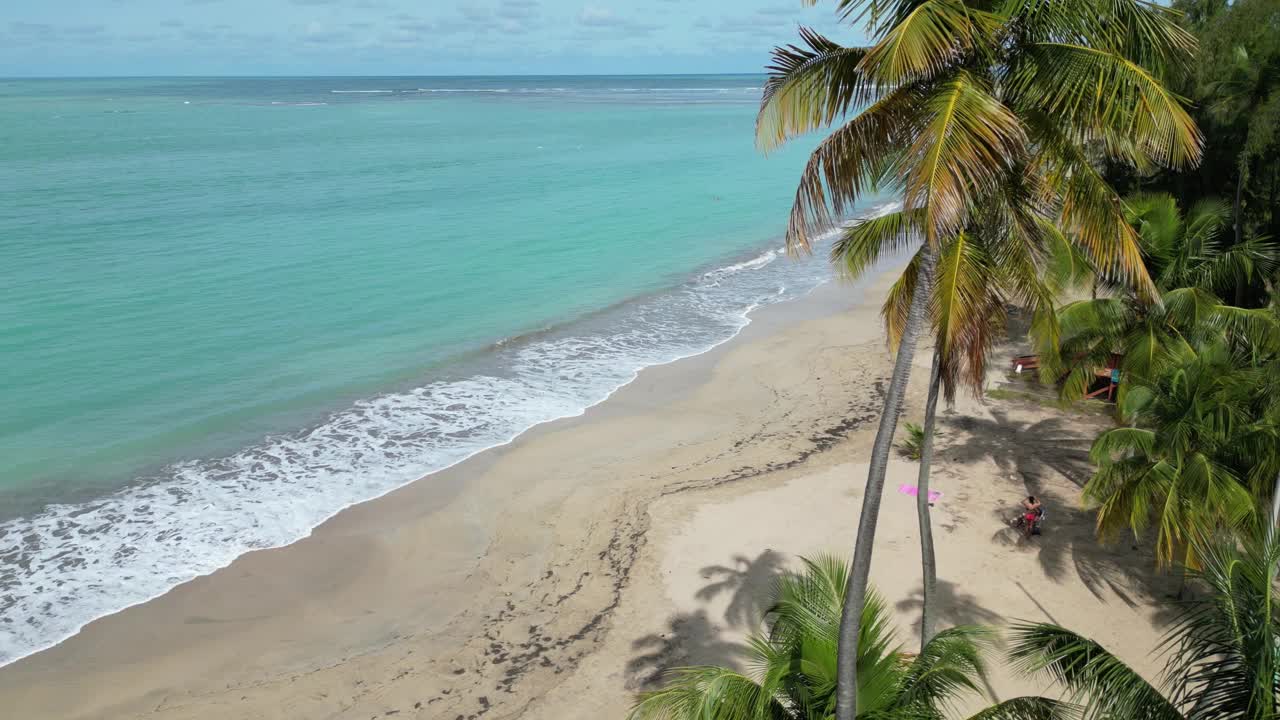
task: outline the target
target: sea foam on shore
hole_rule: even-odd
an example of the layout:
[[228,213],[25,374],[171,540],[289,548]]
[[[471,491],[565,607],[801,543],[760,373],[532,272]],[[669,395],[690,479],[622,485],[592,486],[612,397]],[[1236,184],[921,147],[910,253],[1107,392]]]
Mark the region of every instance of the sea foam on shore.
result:
[[488,351],[464,358],[419,386],[363,400],[307,430],[268,437],[227,457],[181,461],[94,502],[50,505],[37,516],[15,518],[0,524],[0,547],[7,548],[0,569],[0,666],[59,643],[93,620],[161,595],[176,585],[226,566],[246,551],[290,545],[342,509],[373,498],[511,440],[535,425],[581,414],[635,378],[641,369],[705,352],[738,334],[754,308],[799,297],[831,277],[824,255],[829,236],[815,249],[816,257],[788,260],[777,244],[740,261],[702,272],[675,288],[621,304],[565,325],[495,344]]

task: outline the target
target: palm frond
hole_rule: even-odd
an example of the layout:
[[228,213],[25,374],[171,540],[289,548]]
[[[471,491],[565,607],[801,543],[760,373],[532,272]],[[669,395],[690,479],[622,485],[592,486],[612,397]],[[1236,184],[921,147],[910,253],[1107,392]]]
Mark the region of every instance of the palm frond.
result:
[[905,207],[926,210],[925,231],[927,240],[937,243],[939,237],[953,234],[961,228],[967,217],[971,200],[995,187],[1025,153],[1027,138],[1019,120],[976,76],[967,72],[960,72],[938,84],[937,89],[927,95],[918,110],[922,127],[906,149],[899,167]]
[[1016,666],[1027,673],[1046,672],[1068,691],[1069,697],[1084,703],[1084,717],[1089,720],[1124,718],[1132,720],[1182,720],[1182,716],[1170,701],[1136,672],[1096,642],[1056,625],[1039,623],[1014,625],[1009,658]]
[[893,90],[832,132],[813,152],[802,173],[789,219],[786,237],[788,247],[792,252],[809,250],[811,234],[831,227],[835,220],[854,207],[858,198],[896,175],[895,167],[899,164],[903,146],[909,141],[918,122],[916,109],[923,97],[920,88],[904,87]]
[[1098,171],[1088,161],[1077,147],[1046,129],[1042,122],[1036,140],[1047,144],[1052,151],[1043,157],[1050,184],[1057,189],[1061,199],[1060,215],[1063,228],[1082,250],[1097,273],[1105,279],[1126,282],[1142,300],[1158,301],[1158,292],[1144,261],[1140,237],[1126,219],[1124,204]]
[[1271,277],[1280,265],[1280,248],[1267,236],[1254,236],[1204,258],[1194,280],[1214,288],[1233,288],[1236,283],[1247,283],[1257,278]]
[[866,55],[866,48],[842,46],[811,29],[802,27],[799,32],[803,44],[774,48],[756,124],[757,144],[764,150],[773,149],[789,138],[829,125],[855,108],[871,101],[877,94],[876,85],[858,71],[858,65]]
[[958,0],[925,0],[918,3],[886,32],[867,52],[858,69],[868,79],[878,84],[892,86],[934,77],[953,64],[962,55],[989,43],[1001,23],[994,15],[971,8]]
[[1189,602],[1165,642],[1171,662],[1166,672],[1166,683],[1178,689],[1176,700],[1190,708],[1192,718],[1234,717],[1274,717],[1277,711],[1277,692],[1280,688],[1280,657],[1276,650],[1280,627],[1274,584],[1280,549],[1272,532],[1264,532],[1255,536],[1246,536],[1244,542],[1214,542],[1201,537],[1195,544],[1202,568],[1194,574],[1208,586],[1210,592]]
[[1280,319],[1267,308],[1246,309],[1225,305],[1219,305],[1213,309],[1214,325],[1215,329],[1225,330],[1227,336],[1236,339],[1240,344],[1245,345],[1256,351],[1275,353],[1280,351]]
[[701,666],[677,669],[668,673],[669,683],[662,689],[641,694],[628,714],[629,720],[753,720],[784,716],[777,699],[767,695],[759,684],[749,678],[726,668],[711,666]]
[[1079,716],[1080,709],[1073,705],[1048,698],[1036,696],[1023,696],[1005,700],[970,716],[968,720],[1071,720]]
[[912,258],[887,293],[881,309],[881,314],[885,324],[887,344],[891,352],[896,353],[906,325],[912,299],[920,281],[920,272],[922,264],[923,247]]
[[1134,226],[1141,239],[1143,250],[1151,257],[1163,264],[1169,261],[1183,235],[1183,219],[1175,199],[1166,193],[1140,193],[1125,198],[1125,219]]
[[1025,38],[1031,42],[1058,40],[1069,38],[1094,46],[1123,52],[1138,63],[1154,70],[1179,69],[1191,60],[1196,47],[1196,37],[1178,24],[1176,13],[1155,3],[1138,0],[1073,0],[1069,2],[1044,2],[1040,0],[1005,0],[999,13],[1018,27]]
[[858,278],[885,254],[895,254],[921,241],[920,224],[923,218],[923,211],[902,209],[898,211],[861,219],[845,229],[832,247],[830,255],[831,262],[850,278]]
[[920,707],[942,715],[964,694],[978,694],[987,671],[984,655],[992,645],[995,635],[988,629],[976,626],[958,626],[939,632],[922,649],[921,653],[913,659],[904,676],[899,704],[906,707]]
[[1090,450],[1090,459],[1096,464],[1107,464],[1115,458],[1135,455],[1150,456],[1154,450],[1155,442],[1155,433],[1150,429],[1131,427],[1120,427],[1103,432],[1095,440]]
[[983,243],[966,232],[960,232],[947,242],[939,256],[930,306],[941,362],[941,375],[946,396],[949,401],[954,398],[956,387],[962,378],[971,386],[981,388],[985,373],[985,360],[1003,326],[1003,295],[996,269]]
[[1163,166],[1178,169],[1193,166],[1199,162],[1203,141],[1200,131],[1184,107],[1186,101],[1172,93],[1149,71],[1117,51],[1066,42],[1042,42],[1027,48],[1021,63],[1010,78],[1010,89],[1016,104],[1024,104],[1054,118],[1064,126],[1090,129],[1101,137],[1112,139],[1108,147],[1121,150],[1132,147],[1141,152],[1123,158],[1136,163],[1149,158]]

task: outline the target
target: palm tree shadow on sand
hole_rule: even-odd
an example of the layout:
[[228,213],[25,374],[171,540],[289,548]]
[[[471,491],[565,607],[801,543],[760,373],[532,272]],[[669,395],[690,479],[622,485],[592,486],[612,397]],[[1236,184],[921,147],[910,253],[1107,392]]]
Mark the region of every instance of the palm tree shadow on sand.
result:
[[[978,598],[964,591],[955,583],[940,579],[936,582],[936,598],[938,613],[939,628],[963,625],[982,625],[998,627],[1003,623],[1004,619],[1001,615],[982,606]],[[895,607],[901,612],[913,613],[912,627],[919,627],[919,614],[923,606],[923,588],[917,588],[909,597],[897,602]]]
[[696,665],[738,666],[745,648],[741,644],[723,639],[721,630],[711,621],[706,611],[701,609],[692,613],[680,613],[669,619],[666,632],[644,636],[631,643],[635,654],[625,667],[626,687],[630,690],[650,690],[662,686],[663,674],[674,668]]
[[710,582],[695,593],[695,599],[707,604],[727,594],[729,598],[723,617],[723,626],[714,621],[706,609],[674,615],[668,620],[666,632],[648,635],[632,643],[635,654],[626,666],[626,686],[632,690],[647,690],[661,686],[663,674],[674,668],[693,665],[713,665],[740,668],[745,645],[725,638],[725,630],[749,631],[758,628],[771,601],[777,579],[787,571],[786,555],[767,548],[753,560],[744,555],[735,555],[728,564],[707,566],[700,570],[702,578]]
[[745,629],[757,625],[767,609],[777,578],[787,571],[785,555],[771,549],[767,549],[753,560],[743,555],[735,555],[732,566],[718,565],[703,567],[700,572],[702,577],[713,581],[695,593],[695,598],[708,603],[723,594],[730,594],[730,599],[724,615],[725,622],[731,627]]
[[[1000,408],[987,407],[991,418],[964,415],[947,418],[949,443],[937,452],[942,463],[970,464],[989,460],[1002,471],[992,479],[996,492],[990,516],[998,528],[993,534],[991,542],[1035,553],[1044,575],[1055,583],[1064,583],[1072,574],[1098,599],[1109,600],[1107,592],[1131,607],[1152,602],[1162,603],[1176,592],[1177,578],[1157,572],[1149,543],[1128,541],[1103,543],[1096,537],[1094,511],[1082,507],[1079,491],[1065,492],[1048,481],[1056,473],[1082,489],[1093,470],[1087,451],[1092,439],[1071,426],[1070,418],[1056,416],[1033,422],[1019,421]],[[1027,495],[1037,495],[1047,509],[1043,535],[1028,537],[1014,526],[1018,502]],[[1001,495],[999,487],[1008,489]]]

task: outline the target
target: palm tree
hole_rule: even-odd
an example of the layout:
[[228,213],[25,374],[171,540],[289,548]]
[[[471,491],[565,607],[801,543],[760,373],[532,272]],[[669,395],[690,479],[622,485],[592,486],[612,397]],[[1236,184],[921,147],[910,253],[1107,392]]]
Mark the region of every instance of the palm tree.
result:
[[[929,643],[934,631],[936,572],[928,495],[936,412],[940,393],[952,403],[959,385],[966,385],[979,394],[983,389],[988,353],[1004,332],[1006,302],[1012,300],[1032,309],[1036,326],[1054,318],[1054,298],[1082,263],[1067,241],[1025,188],[1007,187],[990,202],[973,225],[950,240],[942,250],[927,308],[934,335],[934,350],[923,426],[914,458],[919,460],[917,508],[921,537],[923,600],[921,618],[921,646]],[[920,216],[901,212],[860,221],[846,230],[832,248],[832,261],[851,275],[859,275],[893,234],[902,232],[900,225]],[[917,293],[921,248],[889,293],[882,308],[890,347],[899,346],[910,304]]]
[[1126,200],[1126,218],[1139,234],[1147,267],[1162,300],[1152,304],[1129,289],[1120,288],[1112,295],[1067,304],[1059,311],[1057,337],[1048,334],[1040,338],[1042,376],[1048,383],[1061,380],[1060,391],[1064,402],[1082,398],[1095,377],[1095,369],[1116,363],[1122,378],[1119,401],[1128,387],[1154,377],[1201,342],[1221,336],[1225,330],[1235,330],[1240,338],[1262,340],[1275,332],[1275,316],[1267,310],[1235,308],[1219,299],[1238,285],[1272,273],[1280,259],[1276,246],[1265,238],[1251,238],[1236,245],[1224,246],[1221,241],[1229,220],[1229,209],[1221,202],[1209,200],[1196,203],[1184,217],[1172,197],[1164,194],[1141,194]]
[[[1228,381],[1233,400],[1244,407],[1248,420],[1226,452],[1227,459],[1261,506],[1270,494],[1269,528],[1280,528],[1280,349],[1273,334],[1269,340],[1265,335],[1235,352],[1238,368]],[[1274,300],[1268,309],[1280,324],[1280,306]]]
[[[893,235],[891,248],[922,240],[917,285],[932,289],[935,256],[973,222],[974,215],[1001,186],[1026,182],[1042,190],[1041,200],[1104,275],[1151,291],[1134,232],[1121,213],[1117,197],[1090,160],[1096,157],[1142,166],[1186,167],[1198,161],[1201,137],[1178,99],[1157,79],[1171,65],[1185,62],[1194,48],[1194,38],[1176,26],[1165,8],[1138,0],[1007,0],[1001,3],[957,0],[838,0],[842,17],[863,21],[873,46],[846,48],[810,30],[801,30],[803,45],[776,49],[757,124],[757,141],[767,150],[794,136],[842,122],[815,150],[801,177],[787,232],[788,247],[804,251],[813,232],[839,220],[872,187],[900,189],[911,232]],[[841,632],[837,720],[852,720],[857,702],[857,646],[884,477],[928,293],[918,292],[909,303],[883,413],[871,455]]]
[[1226,346],[1219,341],[1185,353],[1182,362],[1166,371],[1152,382],[1134,387],[1120,406],[1125,420],[1131,425],[1103,432],[1096,440],[1090,454],[1098,469],[1084,487],[1084,499],[1098,504],[1097,521],[1099,535],[1108,536],[1129,528],[1138,536],[1155,524],[1157,562],[1169,566],[1180,549],[1184,568],[1196,567],[1194,535],[1208,531],[1238,528],[1253,515],[1255,498],[1245,483],[1240,464],[1233,461],[1237,448],[1251,428],[1250,410],[1239,394],[1237,366]]
[[[847,588],[848,564],[827,556],[805,561],[804,573],[784,576],[778,582],[775,599],[766,615],[767,632],[751,636],[749,643],[750,674],[715,665],[673,670],[667,687],[641,695],[628,717],[632,720],[826,720],[836,711],[837,647],[844,592]],[[917,656],[898,650],[884,602],[872,591],[862,610],[858,682],[860,686],[858,717],[888,720],[940,720],[961,693],[977,693],[985,669],[984,650],[990,633],[974,626],[954,628],[937,635]],[[1063,708],[1053,701],[1036,697],[1010,699],[976,714],[974,720],[1048,720],[1059,717]]]
[[1190,602],[1163,644],[1167,654],[1161,683],[1154,685],[1094,641],[1052,624],[1024,624],[1015,628],[1011,654],[1016,663],[1029,672],[1046,672],[1077,701],[1083,703],[1083,720],[1133,719],[1138,720],[1270,720],[1280,715],[1280,603],[1275,591],[1276,571],[1280,548],[1273,533],[1264,533],[1242,543],[1231,540],[1202,546],[1199,552],[1204,568],[1195,574],[1207,587],[1208,595]]

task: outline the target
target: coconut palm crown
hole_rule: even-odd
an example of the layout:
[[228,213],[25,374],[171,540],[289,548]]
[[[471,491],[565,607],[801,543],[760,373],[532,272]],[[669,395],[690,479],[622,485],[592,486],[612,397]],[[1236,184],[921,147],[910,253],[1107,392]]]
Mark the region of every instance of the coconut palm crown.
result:
[[[855,253],[839,257],[850,272],[860,272],[883,253],[908,249],[923,240],[883,414],[871,455],[840,640],[837,720],[853,720],[857,706],[857,645],[884,476],[915,346],[932,292],[936,261],[964,235],[980,237],[994,250],[989,262],[1005,269],[1012,253],[1043,257],[1056,228],[1109,280],[1133,285],[1144,298],[1156,298],[1133,227],[1126,221],[1122,203],[1098,167],[1105,161],[1139,168],[1192,166],[1200,159],[1202,139],[1182,100],[1163,85],[1162,77],[1184,71],[1196,44],[1165,7],[1135,0],[837,0],[841,17],[863,26],[872,44],[848,48],[811,30],[801,30],[801,44],[776,49],[757,122],[757,142],[765,151],[797,135],[835,125],[814,152],[802,173],[787,230],[788,247],[808,250],[815,232],[839,222],[870,190],[891,189],[903,197],[898,218],[880,223],[886,229]],[[939,336],[943,361],[976,356],[986,324],[955,323]],[[957,311],[989,301],[987,293],[956,294]],[[1004,198],[1016,198],[1011,213],[989,211]],[[1007,226],[1016,231],[1010,242],[995,242]],[[946,317],[977,316],[979,312],[942,312]]]

